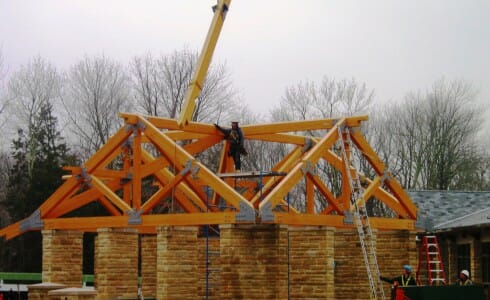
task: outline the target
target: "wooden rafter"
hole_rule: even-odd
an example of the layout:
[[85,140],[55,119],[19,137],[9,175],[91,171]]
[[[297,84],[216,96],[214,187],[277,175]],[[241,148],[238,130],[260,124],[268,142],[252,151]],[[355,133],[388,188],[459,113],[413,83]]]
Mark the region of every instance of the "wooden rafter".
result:
[[[350,209],[349,197],[351,190],[344,184],[338,195],[331,191],[325,178],[316,173],[317,163],[328,164],[340,173],[344,181],[348,172],[358,172],[352,165],[347,171],[341,156],[336,153],[335,143],[345,140],[345,134],[339,135],[339,126],[346,127],[358,152],[364,156],[377,175],[372,179],[358,173],[366,187],[360,201],[367,201],[373,197],[387,205],[399,218],[386,220],[381,218],[373,223],[373,227],[388,228],[412,228],[417,210],[399,184],[391,175],[358,129],[366,117],[351,117],[338,120],[333,119],[250,125],[242,126],[246,139],[267,142],[282,143],[291,145],[290,151],[272,167],[271,172],[279,172],[285,175],[260,178],[260,186],[257,181],[244,178],[237,181],[233,177],[221,178],[215,173],[233,173],[233,163],[227,155],[227,142],[223,142],[223,135],[213,125],[194,122],[189,122],[186,127],[180,128],[176,120],[138,115],[125,113],[121,115],[126,123],[102,148],[81,167],[66,167],[71,173],[59,189],[39,207],[39,220],[32,221],[33,216],[0,230],[0,235],[11,239],[25,231],[46,228],[92,230],[105,226],[118,227],[134,227],[143,232],[153,232],[156,225],[189,225],[252,222],[338,226],[343,227],[351,225],[341,223],[344,212]],[[92,202],[99,202],[110,216],[104,217],[70,218],[64,216]],[[220,143],[222,148],[219,168],[213,172],[196,158],[199,154]],[[304,210],[291,206],[286,197],[294,187],[305,183]],[[143,197],[143,183],[145,179],[153,180],[156,185],[150,195]],[[168,200],[178,205],[179,211],[155,209],[165,204]],[[324,137],[312,137],[301,135],[302,131],[315,132],[325,132]],[[25,226],[30,223],[39,225]],[[149,148],[154,149],[150,155]]]

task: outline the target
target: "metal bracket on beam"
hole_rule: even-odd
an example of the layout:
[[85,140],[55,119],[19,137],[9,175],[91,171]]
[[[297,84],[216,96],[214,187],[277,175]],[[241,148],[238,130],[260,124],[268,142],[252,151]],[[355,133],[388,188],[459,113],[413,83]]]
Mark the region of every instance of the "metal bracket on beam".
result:
[[83,181],[83,182],[88,188],[92,188],[91,177],[88,173],[87,169],[86,168],[82,166],[81,168],[82,170],[80,176],[80,177]]
[[132,131],[134,129],[134,125],[132,124],[126,124],[125,128],[126,132]]
[[254,209],[243,200],[240,200],[239,207],[239,211],[236,215],[235,221],[238,222],[251,222],[255,223],[255,219],[256,215],[255,209]]
[[[223,4],[223,7],[221,13],[223,20],[224,20],[228,11],[228,6],[225,4]],[[213,14],[214,12],[215,14],[218,7],[218,4],[213,6],[212,7]],[[218,2],[219,4],[219,1]]]
[[310,138],[305,138],[305,143],[302,149],[302,154],[306,153],[306,152],[312,148],[313,144],[313,140]]
[[343,219],[344,224],[349,225],[353,225],[354,223],[354,216],[352,212],[348,211],[344,211],[344,221]]
[[268,202],[261,208],[260,213],[262,223],[263,222],[274,222],[275,218],[275,216],[272,211],[272,206],[270,202]]
[[120,179],[120,184],[122,185],[127,184],[127,183],[132,181],[133,177],[132,173],[126,173],[125,177]]
[[200,170],[200,167],[196,165],[193,168],[192,166],[191,175],[194,180],[197,180],[198,178],[198,176],[197,175]]
[[181,170],[180,175],[184,176],[189,172],[191,171],[192,166],[192,162],[191,160],[187,160],[185,164],[185,168]]
[[392,176],[390,172],[389,171],[385,171],[382,176],[381,178],[381,182],[384,183],[386,181],[390,181],[392,178]]
[[142,131],[144,131],[146,129],[146,125],[140,120],[138,120],[136,125],[134,126],[138,129]]
[[302,173],[305,175],[309,173],[311,176],[315,175],[316,169],[315,171],[315,166],[310,163],[312,162],[306,161],[304,165],[301,168]]
[[29,230],[38,229],[42,229],[44,228],[44,224],[41,218],[41,213],[39,209],[38,209],[26,219],[21,222],[20,224],[20,228],[22,232]]
[[200,168],[199,166],[195,165],[193,166],[192,162],[193,162],[192,160],[188,160],[185,165],[185,168],[181,170],[180,175],[184,176],[188,173],[191,172],[192,177],[193,179],[197,179],[197,173],[199,172]]
[[137,124],[127,124],[125,128],[127,132],[131,130],[131,131],[136,132],[134,131],[138,129],[140,130],[144,130],[146,129],[146,125],[140,120],[139,120],[135,123]]
[[128,225],[141,225],[142,223],[142,218],[141,218],[143,211],[141,210],[130,210],[128,211],[127,212],[129,217],[128,221]]
[[[125,150],[126,149],[132,149],[133,144],[133,140],[132,137],[128,137],[121,145],[121,149]],[[131,125],[126,125],[126,130],[128,131],[127,127]]]

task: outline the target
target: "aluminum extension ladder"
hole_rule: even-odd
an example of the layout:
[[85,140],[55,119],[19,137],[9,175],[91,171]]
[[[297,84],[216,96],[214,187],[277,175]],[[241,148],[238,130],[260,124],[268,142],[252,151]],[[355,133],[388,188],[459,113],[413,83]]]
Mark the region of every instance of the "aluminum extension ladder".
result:
[[341,141],[341,148],[342,156],[345,166],[347,175],[351,190],[351,198],[350,196],[351,209],[354,209],[353,214],[359,237],[371,291],[371,298],[385,300],[385,296],[382,282],[380,278],[380,273],[375,250],[373,238],[373,235],[363,197],[363,189],[356,169],[351,167],[350,154],[348,151],[350,152],[352,148],[352,141],[350,135],[350,128],[343,126],[338,128],[339,138]]

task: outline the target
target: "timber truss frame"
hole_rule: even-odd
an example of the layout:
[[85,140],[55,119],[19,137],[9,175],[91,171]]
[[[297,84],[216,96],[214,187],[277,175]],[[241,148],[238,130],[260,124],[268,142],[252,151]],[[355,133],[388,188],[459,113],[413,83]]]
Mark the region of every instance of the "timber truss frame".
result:
[[[109,139],[107,143],[80,167],[66,167],[72,173],[66,176],[63,184],[29,217],[0,230],[0,236],[10,239],[27,231],[47,229],[59,229],[93,231],[103,227],[122,228],[137,228],[140,233],[155,233],[156,226],[167,225],[196,225],[250,223],[265,223],[299,225],[318,225],[338,227],[354,227],[351,217],[350,189],[347,172],[357,172],[366,187],[358,201],[361,205],[374,198],[384,203],[394,214],[395,218],[370,218],[372,227],[383,229],[413,229],[417,213],[417,209],[401,186],[384,165],[361,133],[361,123],[367,120],[367,116],[248,125],[241,127],[246,140],[288,144],[292,150],[274,165],[271,172],[265,174],[261,183],[246,179],[260,173],[233,174],[233,162],[226,154],[229,146],[222,134],[211,124],[191,122],[181,129],[178,120],[122,113],[125,124]],[[336,143],[343,142],[345,146],[348,137],[373,169],[375,175],[372,179],[358,172],[351,163],[349,170],[336,149]],[[342,174],[342,190],[336,197],[329,187],[329,181],[317,174],[316,168],[319,163],[326,163]],[[288,193],[299,184],[305,184],[305,209],[300,211],[290,206],[286,209]],[[218,170],[212,171],[199,160],[199,155],[212,147],[222,144]],[[71,213],[93,202],[97,202],[105,208],[107,215],[95,217],[70,217]],[[156,209],[168,204],[169,199],[177,205],[178,211]],[[327,132],[322,136],[313,138],[300,133],[314,131]],[[323,210],[316,209],[315,200],[328,203]],[[143,185],[149,180],[153,182],[151,195]]]

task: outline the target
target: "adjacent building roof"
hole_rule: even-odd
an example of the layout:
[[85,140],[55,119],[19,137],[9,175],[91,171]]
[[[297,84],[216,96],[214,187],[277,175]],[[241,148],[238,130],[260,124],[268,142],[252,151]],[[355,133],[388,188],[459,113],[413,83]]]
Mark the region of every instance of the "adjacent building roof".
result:
[[484,225],[490,225],[490,206],[489,208],[483,209],[467,215],[463,216],[447,222],[436,225],[435,229],[447,229],[459,227],[479,226]]
[[452,191],[408,191],[411,198],[414,203],[418,208],[418,220],[416,226],[424,229],[428,231],[458,227],[490,225],[490,192],[474,192]]

